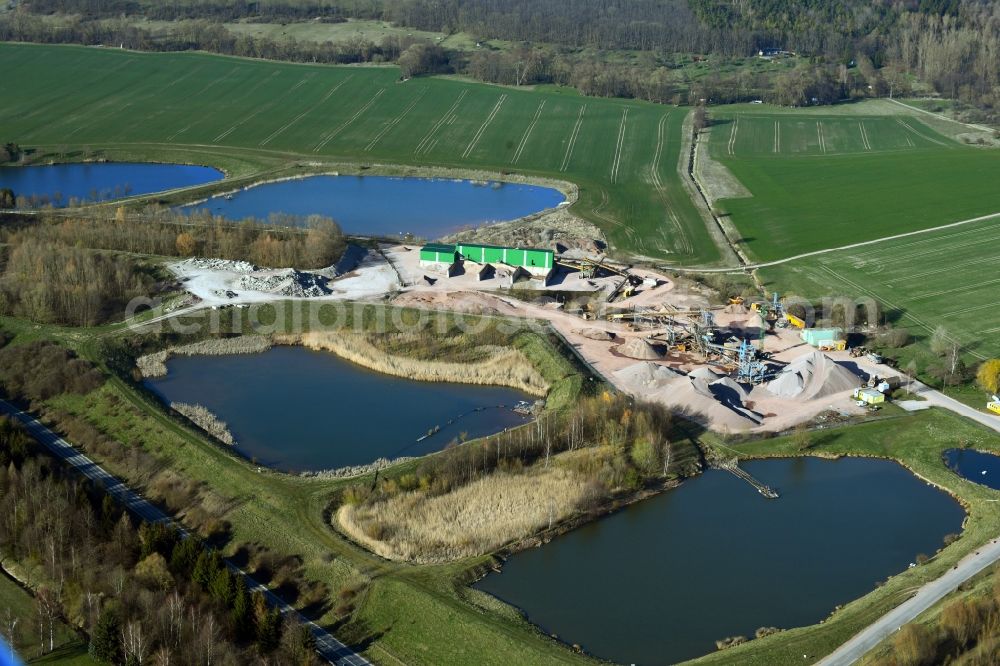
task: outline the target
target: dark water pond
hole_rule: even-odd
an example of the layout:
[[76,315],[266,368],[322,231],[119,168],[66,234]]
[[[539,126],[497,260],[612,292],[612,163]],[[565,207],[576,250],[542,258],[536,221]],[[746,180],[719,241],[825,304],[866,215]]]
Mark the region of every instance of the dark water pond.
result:
[[714,651],[716,639],[738,635],[751,636],[761,626],[788,628],[817,623],[839,605],[870,592],[878,581],[905,570],[918,553],[933,554],[946,534],[959,532],[964,514],[958,503],[889,461],[857,459],[781,459],[746,463],[745,468],[759,479],[781,491],[781,499],[764,500],[749,485],[726,472],[711,470],[673,490],[558,538],[543,547],[516,554],[504,566],[502,573],[489,575],[476,586],[524,610],[530,620],[569,643],[578,643],[594,655],[621,663],[670,664]]
[[36,205],[51,204],[58,207],[79,203],[102,201],[199,185],[221,180],[225,174],[215,169],[202,166],[171,164],[128,163],[95,163],[91,164],[64,164],[18,167],[0,167],[0,188],[11,188],[18,197],[33,198]]
[[[264,353],[251,355],[178,357],[168,361],[169,376],[146,381],[146,385],[168,402],[201,403],[229,425],[242,453],[266,465],[286,470],[321,470],[369,463],[381,457],[417,456],[440,450],[464,431],[471,438],[491,434],[522,423],[526,420],[509,409],[518,401],[532,398],[514,389],[462,384],[421,382],[371,372],[328,353],[297,347],[276,347]],[[441,431],[417,444],[416,440],[434,426],[441,426]],[[448,426],[446,422],[463,414],[467,415]]]
[[970,481],[984,485],[990,488],[1000,490],[1000,456],[968,449],[950,449],[944,452],[944,458],[946,465],[960,476]]
[[477,226],[486,222],[512,220],[556,206],[566,199],[558,190],[539,186],[504,183],[479,184],[461,180],[366,176],[314,176],[306,178],[265,184],[230,195],[217,197],[193,207],[232,219],[255,218],[266,220],[274,214],[301,216],[322,215],[335,219],[347,233],[387,236],[406,234],[427,238],[436,238],[469,226]]

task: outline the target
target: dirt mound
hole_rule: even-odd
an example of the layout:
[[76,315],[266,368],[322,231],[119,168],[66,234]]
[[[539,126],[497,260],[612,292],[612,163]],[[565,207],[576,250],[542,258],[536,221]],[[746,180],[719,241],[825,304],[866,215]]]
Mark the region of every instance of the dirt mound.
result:
[[657,391],[664,388],[682,378],[683,375],[665,366],[650,362],[639,362],[621,369],[614,373],[615,377],[632,390],[639,391]]
[[621,354],[628,357],[643,360],[657,360],[664,356],[662,349],[641,338],[634,338],[627,341],[618,347],[617,351]]
[[811,400],[849,391],[858,386],[859,378],[846,368],[838,364],[822,352],[814,351],[800,356],[782,370],[775,379],[768,383],[767,390],[774,395],[782,398],[803,401]]
[[592,340],[605,341],[609,341],[614,339],[615,335],[611,332],[591,327],[592,328],[586,328],[574,330],[573,333]]

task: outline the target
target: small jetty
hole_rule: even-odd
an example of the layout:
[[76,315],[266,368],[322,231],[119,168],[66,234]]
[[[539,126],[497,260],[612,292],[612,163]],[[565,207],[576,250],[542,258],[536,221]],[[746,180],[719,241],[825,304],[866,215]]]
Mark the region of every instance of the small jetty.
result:
[[728,460],[722,461],[717,464],[718,469],[724,470],[743,480],[755,488],[764,497],[770,499],[775,499],[779,498],[778,492],[755,478],[746,471],[738,466],[738,461],[735,457]]

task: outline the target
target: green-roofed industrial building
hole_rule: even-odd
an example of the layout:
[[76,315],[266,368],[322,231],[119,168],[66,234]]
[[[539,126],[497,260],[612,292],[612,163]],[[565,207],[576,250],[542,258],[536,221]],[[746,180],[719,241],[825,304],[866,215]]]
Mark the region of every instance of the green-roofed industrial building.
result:
[[484,264],[504,265],[522,269],[534,275],[547,276],[554,267],[554,251],[545,249],[519,248],[467,243],[461,243],[454,245],[432,243],[420,248],[420,266],[427,268],[446,268],[459,259]]

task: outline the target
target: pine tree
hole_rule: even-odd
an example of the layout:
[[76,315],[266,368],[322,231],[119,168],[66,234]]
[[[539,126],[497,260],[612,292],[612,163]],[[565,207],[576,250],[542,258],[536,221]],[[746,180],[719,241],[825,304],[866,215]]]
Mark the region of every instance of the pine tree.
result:
[[91,634],[91,639],[89,647],[89,654],[98,662],[114,664],[119,662],[121,650],[120,639],[120,619],[114,610],[106,607],[102,610],[97,623]]

